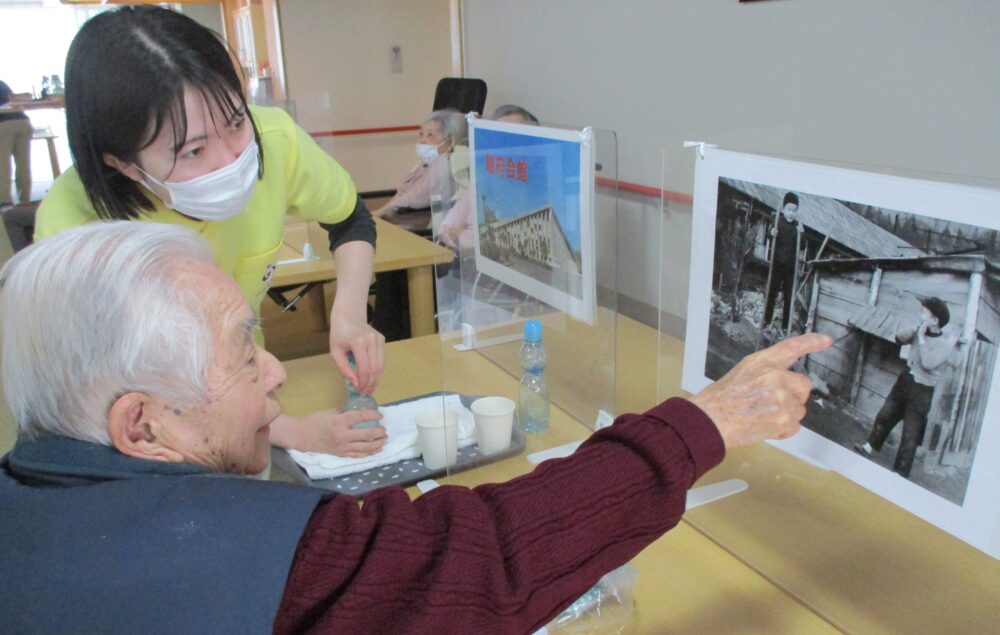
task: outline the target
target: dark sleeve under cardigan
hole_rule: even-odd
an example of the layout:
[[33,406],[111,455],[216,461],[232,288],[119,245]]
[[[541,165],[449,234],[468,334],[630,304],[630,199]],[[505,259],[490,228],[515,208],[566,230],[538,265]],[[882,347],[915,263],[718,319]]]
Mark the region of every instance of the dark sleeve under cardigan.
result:
[[361,507],[352,496],[336,496],[316,509],[299,544],[275,624],[275,633],[426,634],[533,633],[595,584],[601,576],[628,561],[678,523],[685,509],[686,491],[701,475],[721,462],[726,450],[712,421],[692,403],[675,397],[641,415],[622,415],[614,425],[592,435],[571,458],[543,462],[533,472],[508,482],[468,488],[444,485],[411,501],[403,488],[387,488],[368,494]]
[[374,220],[363,199],[359,195],[356,200],[355,208],[347,218],[338,223],[318,223],[322,228],[327,231],[330,251],[334,252],[341,245],[348,242],[357,241],[367,242],[375,249],[377,234]]

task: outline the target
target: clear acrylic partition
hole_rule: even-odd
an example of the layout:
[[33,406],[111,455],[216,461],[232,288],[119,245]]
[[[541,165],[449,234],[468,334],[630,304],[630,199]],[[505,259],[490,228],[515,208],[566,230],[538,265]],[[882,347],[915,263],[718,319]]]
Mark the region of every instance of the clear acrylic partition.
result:
[[[551,297],[499,279],[477,268],[476,245],[478,223],[471,222],[485,191],[481,180],[478,197],[470,179],[469,164],[477,159],[463,146],[452,156],[450,186],[432,185],[432,213],[435,241],[453,248],[454,261],[436,267],[437,314],[440,337],[441,383],[444,393],[461,395],[467,402],[474,397],[499,396],[518,404],[519,382],[524,372],[518,359],[526,321],[540,320],[549,361],[543,373],[549,385],[551,408],[549,431],[525,434],[516,417],[510,453],[530,453],[580,440],[617,414],[615,381],[618,255],[617,210],[617,139],[611,130],[587,129],[592,138],[594,167],[592,180],[583,186],[592,188],[592,254],[585,254],[586,233],[581,226],[561,227],[566,223],[583,225],[588,214],[576,209],[546,213],[543,206],[525,203],[529,208],[491,211],[495,225],[516,217],[540,216],[541,221],[524,234],[524,244],[507,243],[506,253],[480,253],[556,288],[583,295],[580,285],[592,284],[594,300],[590,315],[574,314],[575,308],[554,308]],[[527,243],[537,235],[565,237],[565,245],[579,240],[580,248],[558,253],[559,243]],[[592,261],[592,275],[575,275]],[[518,148],[509,148],[509,157],[516,160]],[[534,177],[530,161],[524,179]],[[518,180],[515,166],[510,178]],[[535,145],[536,155],[546,152]]]
[[[749,485],[745,491],[689,511],[684,520],[845,632],[992,632],[1000,595],[1000,562],[820,463],[800,459],[768,443],[730,450],[723,464],[706,475],[698,486],[739,478]],[[686,336],[693,321],[708,321],[706,357],[687,361],[709,380],[719,377],[743,356],[785,336],[811,330],[832,331],[811,291],[796,296],[787,331],[778,292],[769,325],[763,327],[772,246],[768,224],[784,200],[776,185],[720,178],[713,250],[692,236],[693,214],[705,213],[692,205],[698,148],[683,148],[680,138],[664,150],[660,280],[661,313],[657,349],[657,399],[686,394],[692,380],[682,382]],[[887,245],[916,244],[925,254],[971,253],[984,236],[994,258],[998,235],[959,228],[956,223],[905,227],[912,219],[884,213],[848,195],[827,201],[830,207],[868,219],[855,224],[880,237],[871,246],[877,256],[903,256],[883,252]],[[835,405],[850,399],[865,416],[873,414],[884,399],[871,387],[884,368],[865,369],[857,377],[837,378],[811,360],[795,369],[811,374],[818,389],[809,400],[806,426],[841,444],[851,457],[853,442],[864,442],[864,426],[845,427],[833,420],[852,411]],[[768,143],[750,133],[705,141],[731,143],[722,149],[854,170],[996,189],[1000,181],[834,162],[794,156],[791,138],[775,133]],[[960,462],[941,459],[951,448],[931,424],[910,479],[935,477],[946,481],[961,474]],[[864,248],[849,242],[866,240],[865,235],[846,236],[847,227],[820,227],[816,219],[807,240],[807,262],[820,260],[823,253],[860,258]],[[898,355],[884,355],[877,337],[872,336],[866,349],[843,350],[845,363],[878,353],[895,375],[907,367]],[[698,257],[711,271],[711,307],[705,307],[709,293],[694,293],[688,307],[690,271]],[[878,459],[888,479],[894,454],[898,429]],[[884,260],[884,283],[902,274]],[[948,300],[954,316],[964,311],[962,299]],[[803,199],[803,214],[819,205],[818,198]],[[938,398],[932,406],[946,412],[955,406]],[[984,350],[991,349],[981,332],[976,343]],[[886,294],[876,305],[900,300]],[[805,275],[815,275],[825,265],[814,265]],[[853,326],[832,334],[844,336],[840,346]],[[982,284],[996,293],[994,281]],[[845,268],[845,276],[862,275]],[[911,286],[895,295],[915,292]],[[849,325],[862,324],[855,315]]]

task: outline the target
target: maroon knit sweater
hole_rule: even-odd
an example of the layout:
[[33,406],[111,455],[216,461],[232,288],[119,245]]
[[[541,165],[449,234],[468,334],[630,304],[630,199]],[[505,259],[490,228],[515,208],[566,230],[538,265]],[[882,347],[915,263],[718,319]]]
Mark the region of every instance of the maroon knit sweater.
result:
[[382,634],[433,634],[530,633],[548,622],[608,572],[625,563],[679,522],[684,510],[687,488],[724,457],[724,444],[714,424],[692,403],[675,397],[642,415],[621,415],[614,425],[593,435],[569,458],[544,462],[531,473],[508,482],[467,488],[444,485],[412,501],[401,488],[384,488],[368,495],[360,508],[354,498],[340,495],[318,506],[300,542],[275,623],[275,633]]

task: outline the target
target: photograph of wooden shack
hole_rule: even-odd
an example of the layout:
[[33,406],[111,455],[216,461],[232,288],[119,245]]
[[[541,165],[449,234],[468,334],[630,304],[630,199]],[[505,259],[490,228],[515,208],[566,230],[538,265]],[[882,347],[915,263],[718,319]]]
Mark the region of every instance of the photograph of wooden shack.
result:
[[[975,455],[993,378],[1000,323],[1000,231],[810,194],[805,192],[722,178],[719,183],[714,260],[712,305],[705,373],[712,380],[722,376],[743,356],[787,335],[762,321],[772,238],[770,233],[787,191],[797,193],[802,230],[790,334],[818,331],[835,339],[831,349],[811,355],[796,369],[811,376],[815,387],[803,426],[848,449],[866,440],[873,422],[898,377],[908,371],[909,346],[899,344],[895,336],[918,327],[922,301],[935,296],[944,302],[951,317],[944,330],[958,342],[935,388],[924,435],[908,480],[956,504],[962,505]],[[871,453],[869,459],[891,471],[898,449],[903,423],[895,427],[880,452]]]
[[[705,372],[708,378],[718,379],[748,353],[761,349],[788,335],[803,332],[808,304],[808,290],[806,283],[810,261],[820,259],[868,257],[901,257],[923,255],[922,250],[883,227],[855,212],[843,202],[803,192],[728,178],[719,178],[717,205],[710,332]],[[799,258],[799,272],[792,312],[790,333],[782,332],[775,321],[765,326],[763,321],[773,243],[770,230],[774,225],[785,195],[792,190],[798,198],[798,219],[803,225]],[[789,301],[781,296],[779,304]]]
[[[899,259],[867,258],[813,262],[807,328],[833,336],[835,344],[830,349],[810,356],[805,365],[827,395],[826,409],[840,410],[840,416],[829,414],[812,404],[805,426],[846,447],[865,439],[896,378],[908,371],[906,360],[910,348],[897,343],[895,334],[916,328],[921,299],[934,296],[944,301],[951,316],[946,328],[960,336],[958,347],[934,393],[923,441],[909,479],[957,504],[962,504],[977,445],[993,375],[1000,327],[1000,275],[989,257],[983,254],[957,254]],[[898,425],[882,451],[870,458],[891,470],[902,425]]]

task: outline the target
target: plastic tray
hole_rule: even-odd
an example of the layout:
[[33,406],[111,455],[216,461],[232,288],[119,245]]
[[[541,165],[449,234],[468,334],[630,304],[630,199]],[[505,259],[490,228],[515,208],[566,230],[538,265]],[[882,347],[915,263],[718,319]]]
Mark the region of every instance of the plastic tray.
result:
[[[461,471],[500,460],[523,452],[527,440],[515,414],[510,448],[501,452],[487,456],[480,453],[476,443],[457,450],[457,463],[448,468],[430,469],[423,463],[422,458],[409,459],[361,472],[328,479],[311,480],[305,471],[290,456],[284,449],[272,447],[271,454],[273,464],[296,480],[307,485],[359,497],[376,489],[387,486],[409,486],[424,480],[447,474],[449,469],[453,472]],[[430,397],[457,394],[453,392],[434,392],[381,405],[390,406]],[[479,396],[459,395],[462,403],[468,408]]]

